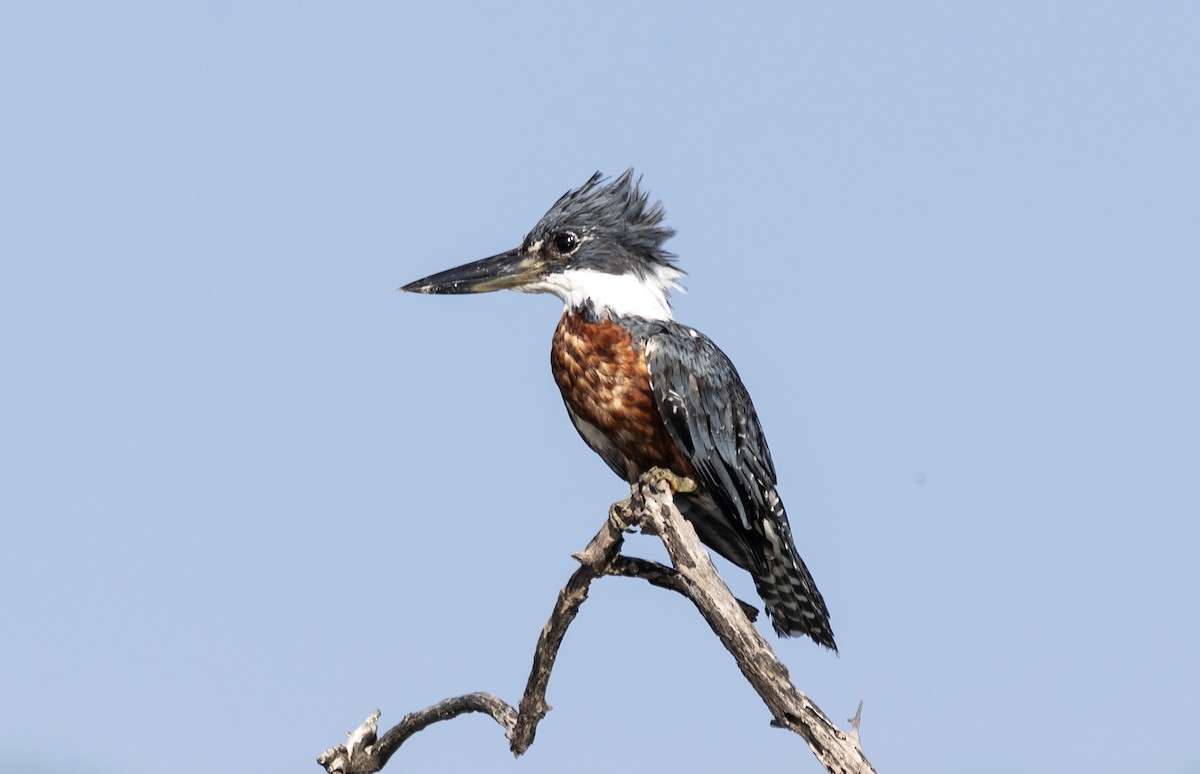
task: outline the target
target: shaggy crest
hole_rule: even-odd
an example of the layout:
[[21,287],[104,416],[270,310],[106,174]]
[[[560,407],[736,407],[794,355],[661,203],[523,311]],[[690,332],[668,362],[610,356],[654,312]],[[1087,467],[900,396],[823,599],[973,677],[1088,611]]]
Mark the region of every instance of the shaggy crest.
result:
[[580,187],[564,194],[541,219],[525,239],[525,245],[531,245],[562,231],[573,231],[584,241],[597,240],[603,247],[609,261],[617,258],[614,268],[643,277],[667,269],[678,274],[684,273],[675,267],[676,256],[663,248],[664,242],[676,233],[673,228],[663,225],[665,210],[661,202],[648,203],[648,193],[641,190],[640,177],[635,179],[631,167],[611,182],[605,182],[602,173],[596,172]]

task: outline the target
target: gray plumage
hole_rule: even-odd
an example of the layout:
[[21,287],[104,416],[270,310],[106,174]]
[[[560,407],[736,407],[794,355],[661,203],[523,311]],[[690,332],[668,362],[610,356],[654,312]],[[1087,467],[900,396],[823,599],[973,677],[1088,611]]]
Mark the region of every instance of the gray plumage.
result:
[[590,239],[590,249],[580,251],[571,262],[572,268],[593,268],[614,274],[629,273],[644,277],[658,267],[675,268],[675,255],[665,250],[662,245],[676,232],[664,224],[665,210],[661,202],[649,203],[648,193],[641,190],[640,178],[635,179],[633,169],[628,169],[615,179],[606,183],[601,172],[595,172],[583,186],[569,191],[559,198],[524,239],[525,246],[550,240],[557,234],[571,232]]

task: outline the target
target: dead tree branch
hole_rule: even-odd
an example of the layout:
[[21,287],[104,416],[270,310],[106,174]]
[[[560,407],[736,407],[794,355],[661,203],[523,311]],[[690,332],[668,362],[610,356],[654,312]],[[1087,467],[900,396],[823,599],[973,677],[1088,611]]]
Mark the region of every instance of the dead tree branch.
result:
[[[607,569],[606,574],[614,576],[640,578],[657,587],[675,591],[686,595],[686,585],[677,571],[654,561],[633,557],[618,555]],[[759,610],[754,606],[739,599],[737,603],[751,623],[757,620]]]
[[[608,519],[584,551],[574,556],[581,563],[560,593],[553,612],[539,638],[525,692],[517,708],[488,693],[474,693],[447,699],[426,709],[406,715],[401,722],[377,739],[378,709],[349,735],[347,742],[327,750],[317,759],[329,774],[372,774],[382,769],[407,738],[434,723],[474,711],[488,714],[504,729],[512,752],[519,757],[533,743],[538,723],[550,709],[544,697],[562,639],[586,598],[592,581],[607,574],[643,578],[654,585],[677,591],[690,599],[736,661],[739,668],[771,712],[774,725],[798,733],[830,774],[875,774],[859,743],[858,728],[861,704],[848,733],[837,728],[819,708],[792,684],[788,671],[752,623],[757,610],[734,597],[719,576],[693,529],[674,506],[670,486],[660,473],[651,471],[632,489],[630,499],[611,508]],[[625,530],[635,525],[662,538],[674,567],[620,555]]]

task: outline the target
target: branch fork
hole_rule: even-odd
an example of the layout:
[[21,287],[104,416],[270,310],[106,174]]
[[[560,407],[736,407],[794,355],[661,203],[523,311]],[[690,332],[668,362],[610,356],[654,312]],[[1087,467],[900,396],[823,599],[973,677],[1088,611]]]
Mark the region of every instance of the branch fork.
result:
[[[848,732],[840,731],[817,706],[792,684],[788,671],[752,623],[758,611],[734,597],[720,577],[695,532],[673,504],[672,491],[687,491],[692,482],[657,469],[647,472],[632,488],[629,500],[614,504],[600,530],[583,551],[573,556],[580,564],[559,594],[553,611],[539,638],[525,692],[516,708],[494,695],[481,692],[450,698],[407,716],[377,739],[379,709],[374,712],[340,744],[323,752],[316,761],[330,774],[371,774],[380,771],[408,738],[434,723],[476,711],[489,715],[503,728],[513,755],[520,756],[533,744],[538,723],[551,710],[544,697],[561,642],[587,596],[592,581],[607,574],[638,578],[685,595],[698,609],[772,714],[772,725],[798,733],[830,774],[875,774],[864,754],[858,737],[861,703]],[[674,568],[620,554],[625,531],[636,526],[663,539]]]

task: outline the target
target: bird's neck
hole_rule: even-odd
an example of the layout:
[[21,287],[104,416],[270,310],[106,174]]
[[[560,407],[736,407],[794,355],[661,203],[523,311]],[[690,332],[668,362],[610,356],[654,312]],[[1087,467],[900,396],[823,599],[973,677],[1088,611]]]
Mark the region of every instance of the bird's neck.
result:
[[563,300],[566,312],[578,312],[589,306],[599,315],[607,314],[625,317],[638,317],[650,320],[672,320],[673,316],[668,295],[671,289],[681,289],[678,280],[682,272],[669,266],[660,266],[644,276],[633,274],[611,274],[591,269],[571,269],[546,277],[536,285],[524,288],[529,291],[551,293]]

